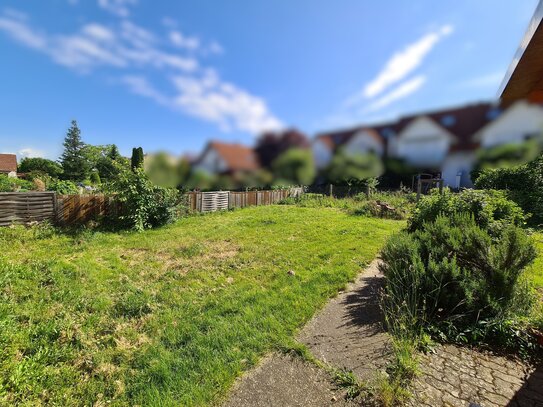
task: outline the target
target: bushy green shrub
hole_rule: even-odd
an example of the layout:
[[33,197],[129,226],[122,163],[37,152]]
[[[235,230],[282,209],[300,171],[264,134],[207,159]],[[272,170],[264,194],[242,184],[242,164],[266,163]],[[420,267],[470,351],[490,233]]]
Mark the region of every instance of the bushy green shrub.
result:
[[29,181],[14,177],[9,177],[6,175],[0,174],[0,192],[28,191],[33,189],[33,183]]
[[436,191],[430,195],[424,197],[418,202],[408,223],[408,227],[411,232],[422,229],[425,222],[433,222],[440,216],[452,218],[462,214],[467,214],[473,217],[478,226],[495,235],[508,225],[523,226],[526,218],[520,206],[507,198],[507,194],[503,191],[489,190],[465,190],[460,193],[455,193],[445,190],[442,195]]
[[48,191],[54,191],[60,194],[77,194],[80,192],[80,188],[73,182],[68,180],[52,180],[47,186]]
[[423,222],[421,226],[412,232],[404,231],[391,238],[383,248],[381,269],[387,279],[383,304],[389,326],[392,330],[417,335],[426,327],[447,322],[463,328],[474,326],[478,321],[495,319],[525,313],[527,305],[517,299],[529,297],[526,286],[518,282],[523,272],[536,256],[534,244],[524,230],[512,224],[496,228],[493,235],[469,213],[458,213],[451,216],[438,215],[433,221]]
[[163,225],[174,221],[179,215],[181,210],[183,209],[181,199],[177,190],[160,187],[152,183],[147,176],[142,168],[135,168],[133,171],[125,170],[120,173],[118,180],[113,183],[110,187],[110,191],[115,193],[121,208],[118,218],[122,226],[134,229],[140,231],[146,229]]
[[508,196],[522,207],[525,212],[532,215],[529,220],[531,224],[538,225],[543,224],[543,154],[536,159],[527,164],[509,168],[489,169],[483,170],[475,181],[475,187],[485,189],[495,189],[508,191]]

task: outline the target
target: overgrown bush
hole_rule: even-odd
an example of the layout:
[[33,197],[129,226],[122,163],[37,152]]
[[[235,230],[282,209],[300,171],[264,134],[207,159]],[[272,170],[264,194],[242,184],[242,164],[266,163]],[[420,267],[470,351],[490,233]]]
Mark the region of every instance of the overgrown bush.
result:
[[408,223],[408,228],[411,232],[422,229],[425,222],[433,222],[440,216],[454,218],[461,214],[468,214],[473,217],[478,226],[488,231],[493,235],[499,234],[502,229],[508,225],[521,226],[525,224],[526,218],[520,206],[507,198],[507,194],[503,191],[487,190],[473,190],[469,189],[458,193],[452,193],[446,189],[442,195],[436,191],[431,195],[423,197],[416,206]]
[[[490,223],[484,218],[476,219],[473,213],[459,212],[445,215],[438,214],[434,221],[431,216],[412,232],[404,231],[391,238],[383,248],[381,269],[385,275],[386,283],[383,305],[389,328],[400,336],[415,337],[425,330],[446,332],[441,327],[454,326],[457,332],[470,331],[483,321],[497,321],[528,314],[530,293],[528,287],[520,282],[522,273],[536,257],[535,245],[524,230],[512,224],[502,225],[498,228],[487,228]],[[480,340],[497,340],[496,332],[479,330]]]
[[78,194],[80,190],[78,186],[74,182],[67,180],[52,180],[46,188],[50,191],[54,191],[60,194]]
[[180,214],[183,209],[181,198],[177,190],[165,188],[153,184],[149,179],[142,168],[135,168],[133,171],[125,170],[120,173],[119,179],[110,186],[111,192],[115,192],[121,208],[118,218],[120,222],[121,226],[134,229],[140,231],[146,229],[163,225],[174,221]]
[[508,191],[508,196],[519,205],[527,213],[532,215],[529,220],[532,225],[539,225],[543,224],[543,154],[537,158],[526,164],[510,168],[489,169],[483,170],[475,181],[475,187],[485,189],[495,189]]
[[2,174],[0,177],[0,192],[8,192],[27,191],[32,190],[34,186],[32,182],[18,178],[14,177],[10,177]]

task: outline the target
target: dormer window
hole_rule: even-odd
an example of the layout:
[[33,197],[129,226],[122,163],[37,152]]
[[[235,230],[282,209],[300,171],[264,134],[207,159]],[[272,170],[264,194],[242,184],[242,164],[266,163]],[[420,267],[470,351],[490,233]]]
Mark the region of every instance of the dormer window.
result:
[[446,115],[441,118],[441,124],[446,127],[450,127],[454,125],[456,122],[456,118],[452,115]]
[[495,108],[492,108],[488,111],[486,116],[488,120],[495,120],[501,113],[501,109],[497,107],[493,107]]

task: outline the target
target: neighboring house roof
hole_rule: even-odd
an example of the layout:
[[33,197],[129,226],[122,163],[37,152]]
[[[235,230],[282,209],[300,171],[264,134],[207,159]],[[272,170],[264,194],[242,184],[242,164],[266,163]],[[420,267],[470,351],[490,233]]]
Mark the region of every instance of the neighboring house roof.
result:
[[492,114],[493,109],[499,109],[499,107],[490,103],[478,103],[476,104],[419,114],[402,118],[395,127],[398,134],[416,117],[424,116],[429,118],[442,127],[449,133],[453,135],[455,140],[451,146],[451,151],[456,151],[475,150],[479,145],[473,139],[473,135],[483,127],[495,118]]
[[382,124],[377,126],[360,126],[345,130],[334,132],[323,133],[317,136],[316,140],[321,141],[333,151],[335,151],[341,146],[347,143],[354,135],[363,130],[384,144],[388,138],[399,135],[414,120],[421,117],[427,117],[444,129],[454,137],[454,142],[451,147],[451,150],[456,151],[471,150],[477,148],[478,144],[471,138],[475,133],[484,126],[495,118],[490,112],[494,109],[499,109],[499,106],[487,102],[434,111],[418,113],[401,117],[400,119],[394,122]]
[[16,172],[17,170],[17,159],[15,154],[0,154],[0,172]]
[[385,139],[381,132],[382,129],[388,127],[388,125],[383,125],[381,126],[376,126],[372,127],[362,126],[349,129],[326,133],[322,133],[316,136],[316,141],[320,141],[330,149],[330,150],[335,151],[340,147],[347,143],[357,134],[362,131],[365,131],[369,136],[373,138],[381,144],[385,144]]
[[252,171],[260,168],[256,154],[252,148],[240,144],[234,143],[232,144],[215,141],[211,141],[208,145],[202,156],[210,149],[215,150],[219,156],[223,159],[229,171],[233,172],[240,171]]
[[526,98],[532,101],[539,102],[543,101],[543,1],[540,1],[529,24],[526,32],[501,84],[499,92],[503,100],[515,100]]

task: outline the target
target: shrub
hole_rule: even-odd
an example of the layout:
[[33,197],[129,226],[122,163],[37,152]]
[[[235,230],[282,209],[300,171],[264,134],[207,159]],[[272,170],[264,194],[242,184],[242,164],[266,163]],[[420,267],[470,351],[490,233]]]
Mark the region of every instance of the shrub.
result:
[[516,202],[527,213],[532,215],[529,220],[531,224],[538,225],[543,224],[543,154],[528,164],[510,168],[491,169],[483,170],[475,181],[476,188],[506,190],[510,199]]
[[525,224],[526,218],[520,206],[508,199],[506,192],[491,190],[465,190],[456,195],[446,190],[440,195],[437,190],[431,195],[423,197],[416,206],[410,219],[408,228],[411,232],[422,229],[425,222],[433,222],[440,216],[452,218],[462,214],[467,214],[473,217],[478,226],[488,231],[494,235],[508,225],[521,226]]
[[527,287],[519,283],[522,273],[536,256],[535,248],[529,236],[517,226],[509,225],[496,229],[494,237],[470,214],[460,213],[450,217],[438,215],[434,221],[424,222],[421,227],[410,233],[405,231],[391,238],[383,248],[381,269],[385,275],[386,283],[383,304],[389,327],[393,332],[415,336],[428,326],[446,322],[452,323],[457,327],[473,326],[479,321],[505,317],[526,313],[525,304],[516,300],[528,297]]
[[79,188],[74,182],[67,180],[55,180],[50,182],[47,188],[48,190],[56,192],[60,194],[79,194]]
[[119,218],[121,226],[131,228],[140,231],[146,229],[163,225],[174,221],[179,215],[183,207],[177,190],[160,187],[153,184],[149,179],[142,168],[135,168],[133,171],[125,170],[120,173],[119,179],[112,184],[110,188],[112,192],[116,193],[117,198],[121,205],[121,210]]
[[0,192],[8,192],[27,191],[32,190],[34,186],[32,182],[14,177],[9,177],[6,175],[0,174]]

